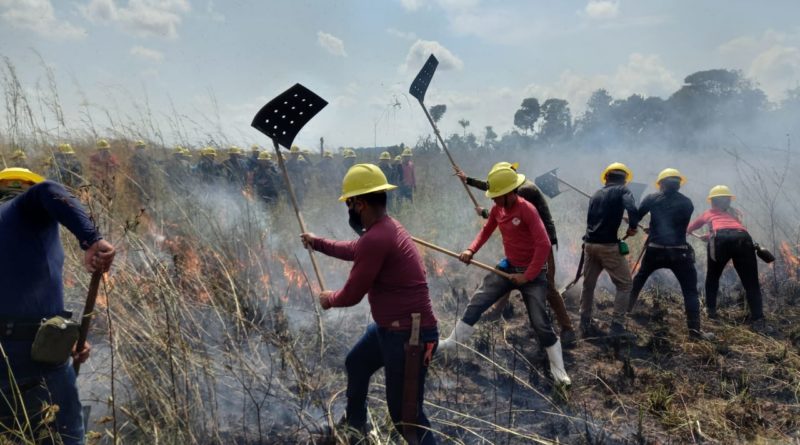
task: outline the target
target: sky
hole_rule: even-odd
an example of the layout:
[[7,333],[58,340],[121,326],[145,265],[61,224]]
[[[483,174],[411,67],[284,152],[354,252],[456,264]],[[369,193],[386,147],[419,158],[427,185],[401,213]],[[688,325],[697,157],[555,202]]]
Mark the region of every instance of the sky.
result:
[[270,99],[298,81],[330,102],[304,129],[295,142],[317,148],[321,136],[329,147],[411,144],[431,129],[408,87],[429,53],[441,60],[425,99],[426,105],[445,104],[449,108],[440,125],[444,134],[464,131],[457,121],[469,120],[468,130],[481,137],[489,124],[500,134],[512,130],[514,113],[524,97],[567,99],[574,116],[580,116],[591,93],[602,87],[619,99],[635,93],[666,98],[681,86],[683,78],[696,71],[717,68],[739,69],[758,83],[772,101],[779,102],[787,89],[800,85],[800,1],[755,2],[751,1],[513,0],[256,0],[0,0],[0,54],[12,61],[27,92],[34,97],[47,83],[43,62],[53,70],[68,126],[80,127],[79,104],[86,100],[99,127],[109,127],[107,114],[115,121],[136,119],[147,106],[170,143],[178,142],[168,128],[169,115],[182,114],[196,144],[203,144],[201,132],[190,128],[219,126],[232,142],[242,145],[265,142],[265,137],[249,126],[255,112]]

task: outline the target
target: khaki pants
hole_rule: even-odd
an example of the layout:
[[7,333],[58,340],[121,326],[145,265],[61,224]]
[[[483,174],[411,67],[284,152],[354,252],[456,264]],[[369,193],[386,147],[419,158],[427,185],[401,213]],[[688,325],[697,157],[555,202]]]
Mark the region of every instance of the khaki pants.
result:
[[620,254],[617,243],[609,244],[602,244],[586,243],[584,247],[585,256],[583,274],[583,285],[580,304],[581,321],[591,319],[594,303],[594,292],[599,275],[605,269],[616,288],[612,321],[618,323],[623,323],[629,300],[632,284],[632,279],[629,265],[624,256]]

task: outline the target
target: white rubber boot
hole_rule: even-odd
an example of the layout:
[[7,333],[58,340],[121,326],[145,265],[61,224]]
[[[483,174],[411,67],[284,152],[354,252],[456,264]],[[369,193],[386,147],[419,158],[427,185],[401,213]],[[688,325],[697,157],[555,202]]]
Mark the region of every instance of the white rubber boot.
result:
[[547,353],[550,365],[550,371],[557,385],[571,386],[571,380],[565,370],[563,360],[560,340],[557,340],[557,342],[551,346],[546,348]]
[[456,350],[457,343],[464,344],[474,332],[475,328],[459,320],[449,337],[440,341],[438,346],[437,353],[442,354],[447,354],[454,353]]

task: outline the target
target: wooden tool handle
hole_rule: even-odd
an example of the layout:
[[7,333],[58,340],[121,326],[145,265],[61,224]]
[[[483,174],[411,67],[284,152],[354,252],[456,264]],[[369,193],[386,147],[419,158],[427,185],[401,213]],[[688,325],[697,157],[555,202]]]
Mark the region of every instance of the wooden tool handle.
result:
[[[413,241],[421,245],[456,258],[459,258],[459,254],[444,248],[415,237],[411,237]],[[485,270],[495,273],[507,279],[511,280],[511,275],[496,268],[483,263],[477,261],[473,259],[468,263],[478,267]]]

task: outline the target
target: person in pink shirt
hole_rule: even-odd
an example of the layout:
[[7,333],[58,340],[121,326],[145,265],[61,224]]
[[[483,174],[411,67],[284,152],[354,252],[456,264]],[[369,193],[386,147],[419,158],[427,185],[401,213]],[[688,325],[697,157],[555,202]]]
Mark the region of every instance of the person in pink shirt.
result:
[[509,166],[500,166],[490,171],[487,182],[489,186],[485,196],[493,199],[494,203],[487,221],[468,249],[461,253],[460,260],[468,264],[474,255],[485,243],[496,229],[500,228],[507,264],[501,268],[512,275],[510,280],[491,272],[483,280],[481,286],[472,297],[462,319],[458,321],[450,336],[440,342],[439,349],[446,353],[453,351],[458,343],[464,343],[474,331],[474,325],[488,308],[513,289],[519,289],[529,315],[529,319],[541,346],[546,350],[550,364],[550,372],[558,385],[570,385],[571,381],[564,368],[560,341],[553,328],[547,309],[547,272],[546,263],[552,246],[542,220],[534,206],[529,202],[518,197],[516,191],[525,181],[525,176],[518,173]]
[[[357,164],[349,169],[343,181],[341,201],[346,202],[351,226],[361,237],[352,241],[335,241],[317,237],[307,232],[301,235],[304,245],[332,257],[353,262],[353,267],[343,287],[337,291],[323,290],[318,298],[323,309],[355,306],[367,295],[374,323],[369,325],[365,333],[348,354],[345,363],[347,374],[347,403],[345,421],[354,433],[351,443],[355,443],[366,434],[367,400],[370,377],[383,367],[385,376],[386,398],[390,415],[397,429],[407,438],[416,436],[417,444],[428,445],[436,443],[423,407],[424,385],[428,364],[438,342],[437,321],[432,308],[425,271],[421,257],[410,235],[401,224],[386,214],[387,191],[397,187],[388,183],[380,168],[372,164]],[[407,356],[404,351],[412,332],[412,316],[419,315],[419,341],[424,347],[418,368],[416,395],[405,388],[410,380],[405,374]],[[417,408],[411,418],[405,418],[407,411],[403,406],[409,403]],[[421,425],[409,429],[409,425]]]
[[413,201],[413,195],[416,188],[416,182],[415,169],[412,157],[412,151],[409,147],[403,150],[401,155],[402,159],[402,180],[400,190],[402,197],[411,201]]
[[731,206],[731,202],[735,197],[726,185],[717,185],[711,189],[708,199],[712,207],[689,224],[686,233],[692,233],[705,225],[709,228],[708,243],[708,260],[705,287],[708,318],[717,319],[717,298],[720,277],[728,261],[732,262],[745,290],[750,313],[750,320],[754,329],[759,330],[764,328],[762,298],[758,276],[758,268],[753,240],[742,223],[740,212]]

